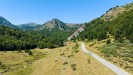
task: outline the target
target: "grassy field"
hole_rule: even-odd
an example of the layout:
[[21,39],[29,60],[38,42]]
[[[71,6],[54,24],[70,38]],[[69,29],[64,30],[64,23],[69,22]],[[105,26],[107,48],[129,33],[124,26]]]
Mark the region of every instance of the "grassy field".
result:
[[[67,42],[66,45],[66,46],[58,48],[52,49],[36,49],[32,50],[33,55],[30,55],[22,51],[22,53],[14,52],[0,52],[0,61],[2,66],[1,65],[0,73],[4,72],[6,72],[1,75],[115,75],[111,70],[107,68],[99,62],[93,58],[82,51],[80,47],[80,43]],[[5,67],[2,67],[3,65]]]
[[85,44],[87,49],[95,53],[109,61],[114,64],[118,66],[119,67],[120,67],[125,70],[131,74],[133,74],[133,44],[126,40],[124,43],[120,43],[111,39],[111,43],[109,44],[106,43],[107,40],[98,41],[94,40],[89,42],[85,42],[87,43]]
[[82,52],[80,48],[80,44],[77,43],[77,44],[70,42],[65,44],[67,45],[64,47],[53,49],[46,49],[51,52],[47,57],[46,55],[46,58],[35,61],[33,64],[34,71],[33,72],[31,75],[115,75],[111,70],[107,68],[96,60],[91,57],[83,52]]
[[0,52],[0,73],[4,73],[1,75],[29,75],[32,71],[33,70],[32,67],[31,68],[33,62],[37,60],[45,57],[46,56],[46,52],[41,52],[43,51],[39,52],[41,51],[34,49],[36,50],[32,50],[33,54],[34,55],[29,55],[27,52],[26,54],[23,50],[21,53],[17,51],[12,51],[14,52],[10,51],[4,52]]

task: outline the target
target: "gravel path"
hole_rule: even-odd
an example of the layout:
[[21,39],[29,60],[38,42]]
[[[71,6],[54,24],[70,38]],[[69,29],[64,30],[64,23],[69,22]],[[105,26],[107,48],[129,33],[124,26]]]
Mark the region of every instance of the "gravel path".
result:
[[130,75],[128,73],[116,66],[112,64],[104,59],[93,53],[87,50],[86,49],[84,43],[82,43],[81,47],[83,51],[90,55],[103,64],[114,72],[118,75]]

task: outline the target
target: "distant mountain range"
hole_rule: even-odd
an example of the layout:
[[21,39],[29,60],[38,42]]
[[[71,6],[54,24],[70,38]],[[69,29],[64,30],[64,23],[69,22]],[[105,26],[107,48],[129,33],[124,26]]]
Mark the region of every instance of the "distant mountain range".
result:
[[44,24],[37,27],[36,28],[35,30],[39,30],[48,29],[49,31],[53,29],[57,29],[65,31],[69,31],[70,30],[79,28],[82,24],[73,24],[65,23],[57,19],[52,19],[52,20],[45,23]]
[[33,22],[31,22],[29,23],[17,25],[20,29],[25,30],[33,30],[37,27],[42,25],[41,24],[37,24]]
[[36,30],[34,31],[39,30],[44,30],[45,29],[50,31],[56,29],[65,31],[74,30],[78,29],[82,24],[75,24],[69,23],[65,23],[55,18],[56,19],[52,19],[52,20],[47,22],[43,24],[39,24],[32,22],[24,24],[16,25],[13,24],[4,18],[2,17],[0,17],[0,25],[3,25],[11,28],[25,30],[23,31],[30,30]]

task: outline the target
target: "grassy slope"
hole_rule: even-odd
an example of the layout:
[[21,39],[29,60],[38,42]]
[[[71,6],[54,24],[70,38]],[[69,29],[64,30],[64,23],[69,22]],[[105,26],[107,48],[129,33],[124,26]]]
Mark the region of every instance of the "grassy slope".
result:
[[[14,51],[13,53],[11,52],[0,52],[0,63],[1,61],[3,65],[4,64],[8,67],[5,69],[0,69],[0,73],[4,71],[8,68],[10,68],[8,72],[7,72],[2,75],[115,75],[111,70],[107,68],[99,62],[98,61],[94,59],[90,56],[82,51],[81,52],[80,45],[81,44],[77,45],[77,44],[72,42],[68,42],[65,47],[63,47],[52,49],[36,49],[32,50],[33,54],[33,56],[30,56],[22,51],[22,53],[19,53]],[[72,68],[71,64],[76,64],[76,66],[74,67]],[[75,70],[73,70],[73,68],[77,69]],[[66,62],[68,63],[65,63]]]
[[[47,56],[46,57],[46,58],[35,61],[33,64],[34,71],[33,72],[31,75],[116,75],[113,72],[100,63],[99,62],[88,55],[81,51],[80,46],[79,44],[79,48],[75,48],[75,43],[70,42],[65,44],[67,45],[67,46],[59,48],[53,49],[46,49],[48,50],[50,54]],[[76,70],[73,70],[71,67],[72,64],[76,64]],[[66,62],[69,64],[64,64],[62,63]],[[80,51],[76,53],[75,51],[76,51],[78,50]],[[90,63],[88,62],[90,59]]]
[[[123,43],[119,43],[113,40],[115,39],[111,38],[112,42],[112,44],[107,45],[106,42],[106,40],[98,41],[94,40],[89,42],[86,42],[86,47],[87,49],[92,51],[93,52],[106,59],[112,63],[118,66],[119,67],[120,67],[130,73],[133,74],[133,63],[128,61],[132,60],[132,57],[129,57],[133,55],[130,55],[132,51],[133,45],[133,44],[132,44],[128,42]],[[101,52],[104,48],[105,50],[105,48],[109,48],[107,49],[111,51],[111,50],[115,51],[111,54],[109,52],[105,53],[105,54]],[[109,55],[111,56],[107,56],[107,54]],[[115,55],[116,53],[116,57]]]
[[[9,51],[5,53],[5,52],[0,52],[0,62],[2,62],[2,65],[0,65],[0,73],[3,73],[2,75],[29,75],[29,73],[31,73],[33,69],[32,68],[31,66],[34,61],[38,60],[38,59],[44,58],[46,54],[46,52],[39,52],[39,51],[33,50],[33,55],[31,56],[28,54],[27,53],[24,53],[24,51],[22,53],[18,53],[18,51],[14,51],[12,52],[12,51]],[[3,69],[1,66],[4,65]],[[7,71],[6,73],[5,71]],[[3,73],[4,71],[5,73]],[[8,69],[9,69],[9,70]],[[7,70],[8,70],[8,71]]]

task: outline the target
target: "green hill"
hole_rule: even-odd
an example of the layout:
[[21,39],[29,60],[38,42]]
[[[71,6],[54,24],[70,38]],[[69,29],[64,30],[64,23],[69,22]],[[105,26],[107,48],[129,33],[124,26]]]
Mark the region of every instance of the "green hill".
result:
[[67,37],[72,33],[63,31],[59,30],[55,30],[50,32],[48,30],[34,31],[23,31],[14,29],[4,26],[0,26],[0,49],[1,51],[10,50],[18,50],[31,49],[39,47],[40,48],[53,48],[65,45],[63,43],[63,41],[65,41]]
[[132,23],[133,19],[133,9],[129,9],[131,10],[125,12],[121,14],[116,18],[111,21],[105,21],[104,19],[100,18],[95,19],[89,23],[88,23],[85,25],[86,27],[84,31],[82,32],[78,38],[83,40],[86,39],[90,40],[95,39],[102,40],[108,38],[108,34],[109,34],[113,35],[115,39],[120,41],[121,42],[124,40],[122,39],[127,39],[131,41],[132,43],[133,41],[133,37],[132,39],[133,35],[133,32],[132,34],[133,30],[133,21]]

